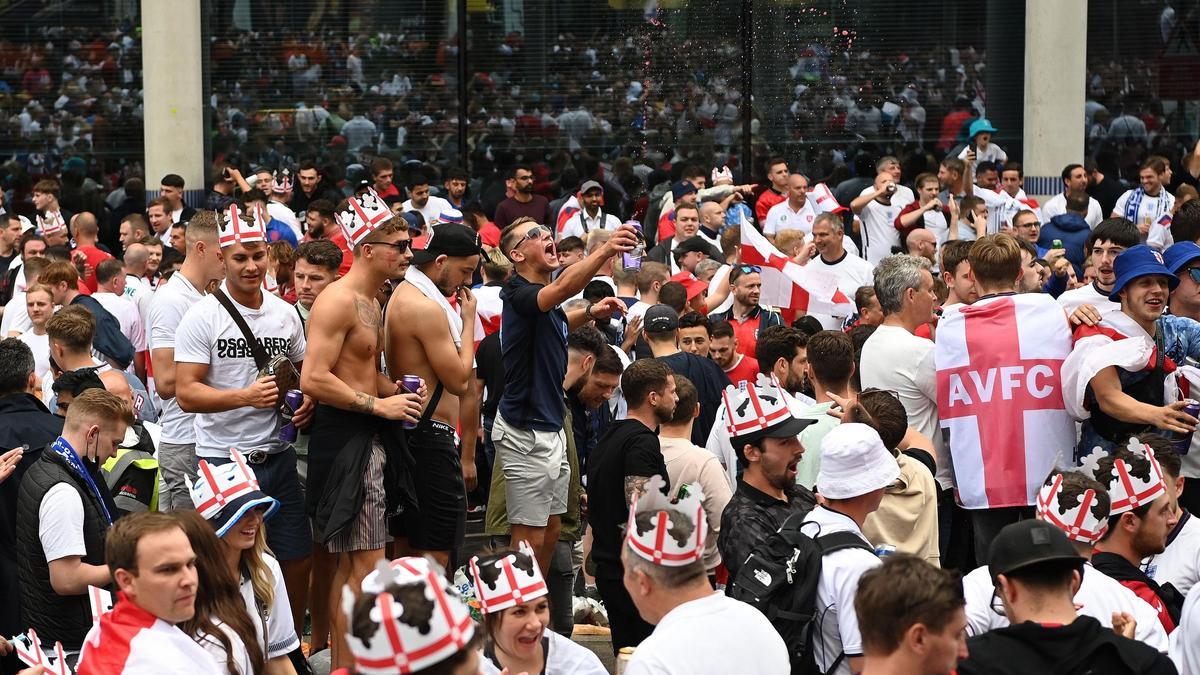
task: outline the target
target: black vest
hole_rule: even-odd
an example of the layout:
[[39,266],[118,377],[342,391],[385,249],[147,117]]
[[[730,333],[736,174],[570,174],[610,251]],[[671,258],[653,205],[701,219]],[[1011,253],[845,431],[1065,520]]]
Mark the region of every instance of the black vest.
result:
[[[87,594],[63,596],[56,594],[51,586],[48,565],[39,535],[39,509],[42,498],[50,488],[59,483],[67,483],[79,493],[84,509],[83,530],[86,552],[81,561],[93,565],[102,565],[105,561],[104,549],[107,525],[100,502],[82,479],[76,476],[64,460],[47,449],[23,476],[18,496],[16,537],[22,610],[24,624],[36,630],[46,645],[59,640],[67,651],[79,650],[87,633],[92,626],[91,610]],[[103,479],[95,477],[100,490],[105,490]]]

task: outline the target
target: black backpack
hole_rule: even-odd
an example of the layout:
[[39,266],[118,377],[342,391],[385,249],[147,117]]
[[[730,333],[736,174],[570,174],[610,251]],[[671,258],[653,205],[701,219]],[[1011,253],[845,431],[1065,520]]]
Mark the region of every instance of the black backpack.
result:
[[[731,578],[726,590],[728,596],[756,607],[765,615],[782,637],[788,649],[793,673],[819,673],[812,650],[815,619],[817,614],[817,590],[824,555],[852,547],[874,552],[873,548],[853,532],[837,532],[813,537],[801,531],[805,514],[797,513],[789,517],[780,528],[757,545],[740,567],[735,578]],[[842,653],[828,669],[834,671],[844,658]],[[810,533],[817,526],[809,523]]]

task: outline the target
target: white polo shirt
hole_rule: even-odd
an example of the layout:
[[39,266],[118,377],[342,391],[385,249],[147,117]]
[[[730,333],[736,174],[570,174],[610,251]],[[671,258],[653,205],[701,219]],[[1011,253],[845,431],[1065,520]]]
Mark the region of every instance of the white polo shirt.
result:
[[893,253],[893,248],[900,246],[900,233],[895,227],[895,221],[901,211],[909,202],[898,203],[896,197],[901,193],[897,192],[890,204],[884,204],[876,200],[869,201],[858,214],[862,224],[861,232],[865,257],[872,267]]
[[[833,675],[851,675],[849,658],[863,655],[862,639],[853,603],[861,576],[882,563],[873,553],[859,548],[847,548],[825,555],[822,560],[821,576],[818,584],[816,613],[813,640],[816,663],[822,672],[829,672]],[[851,532],[858,535],[870,546],[869,541],[858,526],[851,518],[819,505],[805,517],[804,522],[819,524],[821,536],[837,532]],[[841,654],[845,655],[835,670],[828,670]],[[816,528],[803,528],[807,532]]]
[[819,213],[814,206],[814,199],[806,198],[805,203],[797,210],[793,210],[788,199],[786,199],[768,210],[763,226],[763,234],[774,236],[778,231],[786,229],[796,229],[807,233],[811,232],[813,221]]
[[[846,251],[839,261],[831,263],[825,261],[820,255],[807,263],[812,269],[834,276],[837,280],[837,288],[853,302],[855,294],[860,287],[873,285],[873,267],[865,260]],[[827,330],[841,330],[846,316],[840,316],[809,313],[820,321],[823,328]]]

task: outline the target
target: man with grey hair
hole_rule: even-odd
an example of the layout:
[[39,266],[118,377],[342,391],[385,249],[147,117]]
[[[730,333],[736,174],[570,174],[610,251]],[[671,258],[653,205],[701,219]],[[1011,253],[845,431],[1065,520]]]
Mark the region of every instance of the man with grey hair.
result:
[[[846,250],[842,223],[840,215],[830,212],[818,214],[812,224],[811,233],[817,256],[807,264],[824,274],[836,277],[838,289],[848,297],[854,297],[859,287],[872,285],[874,278],[872,266],[865,260]],[[812,314],[826,330],[840,330],[846,317],[822,314]]]
[[875,269],[874,282],[875,293],[884,315],[883,322],[863,346],[859,370],[862,388],[875,388],[895,392],[905,409],[911,426],[933,441],[938,466],[937,477],[942,488],[952,487],[952,479],[948,457],[942,441],[937,406],[937,391],[933,341],[914,335],[917,328],[932,321],[937,300],[934,293],[930,262],[924,258],[902,254],[885,257]]

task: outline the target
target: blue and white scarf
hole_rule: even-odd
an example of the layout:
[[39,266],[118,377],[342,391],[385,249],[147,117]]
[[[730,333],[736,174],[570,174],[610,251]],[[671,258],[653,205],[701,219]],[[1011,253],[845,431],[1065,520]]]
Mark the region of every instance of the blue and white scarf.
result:
[[59,437],[52,445],[50,450],[66,461],[70,468],[85,481],[99,503],[107,524],[111,526],[113,521],[102,494],[91,475],[82,462],[74,448],[63,437]]

